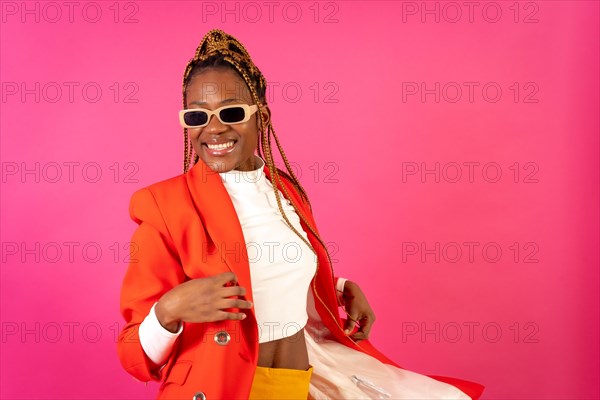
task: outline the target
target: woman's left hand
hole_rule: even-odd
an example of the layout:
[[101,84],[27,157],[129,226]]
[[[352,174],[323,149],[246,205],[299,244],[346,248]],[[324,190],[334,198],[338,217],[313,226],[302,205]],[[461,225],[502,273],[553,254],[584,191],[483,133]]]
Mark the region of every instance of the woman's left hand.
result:
[[354,282],[348,280],[345,282],[343,295],[344,301],[344,306],[348,317],[346,321],[344,330],[347,335],[351,333],[358,323],[358,330],[350,336],[353,340],[358,341],[368,339],[369,333],[375,320],[375,315],[360,287]]

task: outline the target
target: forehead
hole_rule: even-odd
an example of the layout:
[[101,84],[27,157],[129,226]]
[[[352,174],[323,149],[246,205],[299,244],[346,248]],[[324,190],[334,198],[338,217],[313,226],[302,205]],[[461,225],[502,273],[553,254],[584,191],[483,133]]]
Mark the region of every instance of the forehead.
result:
[[188,103],[193,102],[204,102],[208,103],[215,102],[220,102],[227,99],[233,98],[245,100],[249,103],[253,103],[251,94],[249,89],[242,77],[236,72],[231,69],[208,69],[193,76],[187,86],[186,93]]

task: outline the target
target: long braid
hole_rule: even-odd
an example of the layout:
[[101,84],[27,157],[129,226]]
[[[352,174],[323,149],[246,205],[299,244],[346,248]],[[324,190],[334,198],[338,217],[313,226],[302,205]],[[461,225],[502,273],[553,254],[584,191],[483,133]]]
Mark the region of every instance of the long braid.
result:
[[[277,185],[281,186],[288,198],[291,198],[279,175],[279,170],[275,166],[272,152],[271,137],[268,133],[267,135],[262,135],[262,143],[265,150],[266,159],[269,170],[272,171],[274,185],[273,186],[278,207],[288,226],[306,243],[308,247],[312,249],[311,244],[300,234],[289,220],[282,206],[279,190],[277,190]],[[250,89],[252,97],[255,103],[259,105],[258,95],[255,88],[247,74],[237,63],[234,63],[235,68],[240,72]],[[263,112],[260,112],[262,107],[259,106],[259,117],[260,131],[272,132],[272,123],[270,119],[267,123],[268,127],[265,131],[265,124]],[[319,241],[324,245],[320,238],[312,228],[308,222],[296,207],[294,206],[297,213],[303,220],[316,237],[319,237]],[[286,161],[286,168],[289,164]]]
[[297,182],[298,187],[306,200],[310,208],[312,209],[308,196],[299,181],[292,169],[290,164],[281,145],[277,136],[276,135],[274,130],[270,124],[269,126],[269,130],[273,136],[275,140],[277,147],[287,169],[290,173],[291,177],[289,177],[293,182]]
[[[296,176],[274,131],[271,119],[265,123],[263,112],[263,103],[266,104],[265,97],[267,83],[263,75],[253,62],[245,47],[234,37],[216,28],[207,33],[196,50],[194,58],[190,60],[186,66],[183,79],[183,109],[187,108],[187,99],[186,92],[188,83],[194,75],[207,68],[233,67],[242,77],[250,91],[253,101],[258,107],[260,139],[257,144],[257,153],[265,160],[272,177],[274,191],[279,210],[289,228],[314,251],[310,243],[290,222],[282,206],[280,192],[276,187],[280,186],[287,198],[292,198],[282,181],[281,175],[288,179],[299,192],[310,208],[312,208],[306,192]],[[190,167],[198,162],[199,156],[194,153],[187,128],[184,128],[184,174],[188,171]],[[292,202],[292,205],[301,219],[323,247],[333,271],[333,264],[325,243],[300,210]],[[271,142],[271,134],[275,140],[276,145],[285,165],[287,172],[280,169],[275,165]]]
[[[274,135],[274,131],[272,127],[272,122],[269,118],[267,130],[265,130],[264,116],[260,111],[261,107],[259,105],[259,120],[261,132],[267,131],[267,135],[262,135],[262,143],[265,150],[266,160],[270,171],[272,171],[275,196],[278,207],[286,223],[292,231],[302,239],[306,243],[308,247],[312,249],[312,245],[300,234],[289,220],[282,206],[280,194],[276,187],[280,185],[289,199],[290,195],[287,190],[281,179],[279,169],[275,166],[273,157],[270,132]],[[258,96],[255,87],[251,83],[250,79],[245,71],[239,67],[238,63],[234,63],[235,68],[240,72],[250,89],[252,97],[255,103],[258,104]],[[293,206],[297,213],[311,231],[318,239],[325,249],[325,244],[317,233],[299,210]],[[285,157],[284,162],[289,172],[294,173]],[[283,159],[282,149],[277,139],[276,140],[279,150]],[[293,176],[299,187],[301,187],[294,174]]]

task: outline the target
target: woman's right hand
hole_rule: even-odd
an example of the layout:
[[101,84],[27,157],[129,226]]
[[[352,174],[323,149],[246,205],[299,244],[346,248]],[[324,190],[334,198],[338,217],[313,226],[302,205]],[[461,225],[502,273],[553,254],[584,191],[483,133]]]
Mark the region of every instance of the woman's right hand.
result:
[[[173,333],[177,331],[181,322],[210,322],[222,320],[241,320],[246,317],[246,313],[240,312],[225,311],[232,308],[247,309],[252,308],[252,303],[237,297],[246,295],[246,289],[236,285],[238,279],[232,271],[205,278],[200,278],[187,281],[173,288],[162,296],[155,307],[156,316],[163,327]],[[229,283],[233,283],[233,286],[225,286]]]

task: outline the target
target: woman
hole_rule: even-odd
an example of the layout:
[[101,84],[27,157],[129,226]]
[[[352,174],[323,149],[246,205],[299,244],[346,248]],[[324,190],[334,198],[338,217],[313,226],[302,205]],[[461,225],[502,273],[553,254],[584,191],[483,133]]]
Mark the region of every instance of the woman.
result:
[[[367,341],[375,316],[358,284],[334,276],[326,245],[317,232],[308,197],[293,172],[274,131],[266,98],[266,81],[241,43],[219,29],[207,32],[185,70],[183,82],[183,109],[179,117],[184,130],[184,174],[136,191],[130,202],[130,216],[139,225],[132,239],[138,248],[124,278],[121,296],[121,312],[127,323],[119,336],[118,353],[125,370],[141,381],[162,380],[158,398],[213,399],[388,398],[478,398],[484,387],[476,383],[445,377],[429,377],[404,370],[377,350]],[[275,141],[288,173],[275,167],[271,136]],[[348,316],[344,322],[337,312],[342,304]]]

